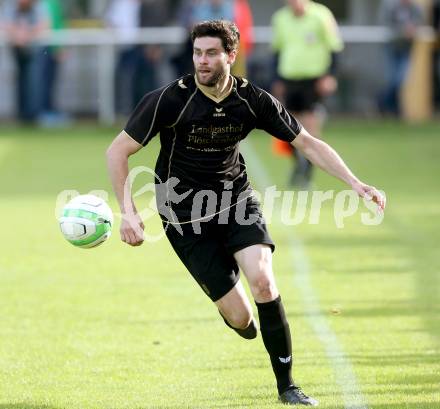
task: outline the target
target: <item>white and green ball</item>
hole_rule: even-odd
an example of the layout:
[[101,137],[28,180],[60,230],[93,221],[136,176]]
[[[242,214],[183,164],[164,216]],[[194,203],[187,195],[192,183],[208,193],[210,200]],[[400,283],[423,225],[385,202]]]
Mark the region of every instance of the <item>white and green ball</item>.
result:
[[61,216],[59,220],[61,231],[66,239],[73,245],[82,248],[91,248],[100,245],[110,237],[113,224],[113,216],[112,211],[106,202],[102,199],[93,195],[81,195],[72,199],[64,208]]

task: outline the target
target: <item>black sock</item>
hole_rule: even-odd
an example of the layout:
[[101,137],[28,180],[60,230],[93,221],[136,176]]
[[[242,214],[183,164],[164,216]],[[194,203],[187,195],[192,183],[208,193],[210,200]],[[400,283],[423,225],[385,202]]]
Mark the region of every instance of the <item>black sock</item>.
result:
[[290,329],[285,314],[284,308],[280,296],[271,302],[263,303],[256,303],[258,309],[260,324],[260,329],[265,347],[269,354],[272,366],[277,382],[277,387],[280,394],[286,390],[293,382],[291,374],[292,364],[292,350]]

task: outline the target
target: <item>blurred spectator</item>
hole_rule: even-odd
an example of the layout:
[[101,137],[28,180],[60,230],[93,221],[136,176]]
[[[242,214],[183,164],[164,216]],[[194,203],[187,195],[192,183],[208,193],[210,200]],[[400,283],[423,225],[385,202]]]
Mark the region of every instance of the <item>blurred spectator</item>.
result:
[[434,98],[436,106],[439,107],[440,105],[440,0],[434,0],[433,7],[432,19],[433,27],[435,32],[436,40],[436,45],[434,53],[433,63],[434,83]]
[[168,14],[168,2],[163,0],[111,0],[106,15],[107,26],[116,29],[120,38],[122,37],[127,45],[121,46],[116,67],[115,77],[116,103],[116,111],[123,114],[127,114],[133,110],[144,94],[159,87],[158,73],[160,64],[162,60],[162,51],[159,45],[145,45],[135,44],[135,36],[137,28],[163,25],[167,22]]
[[140,27],[140,20],[141,0],[112,0],[108,7],[105,19],[107,26],[116,30],[119,38],[123,40],[127,45],[120,46],[115,72],[115,96],[116,106],[115,108],[118,113],[126,114],[132,111],[137,102],[136,85],[136,74],[140,63],[141,55],[140,47],[134,44],[136,30]]
[[[134,80],[136,84],[134,97],[136,105],[146,93],[151,91],[162,85],[162,80],[160,76],[163,66],[163,50],[161,46],[157,44],[147,44],[139,47],[139,58]],[[167,25],[169,18],[169,10],[170,6],[168,0],[141,0],[140,15],[140,27],[155,27]]]
[[[322,98],[336,92],[337,82],[334,76],[336,53],[342,51],[343,45],[335,18],[327,7],[310,0],[287,0],[287,5],[275,13],[272,18],[273,38],[272,46],[276,56],[275,61],[275,78],[272,91],[275,96],[283,101],[288,110],[292,112],[312,135],[321,138],[322,118],[318,111]],[[295,167],[290,180],[291,185],[305,190],[310,187],[312,172],[312,164],[297,151],[291,151],[295,158]]]
[[220,19],[232,21],[234,17],[234,0],[196,0],[193,4],[193,9],[191,18],[193,24],[197,22],[208,20],[215,20]]
[[434,0],[433,5],[433,26],[437,36],[440,36],[440,0]]
[[390,28],[392,32],[390,41],[386,46],[386,52],[388,67],[388,82],[379,100],[379,108],[382,113],[387,113],[399,116],[401,111],[400,104],[400,91],[406,77],[408,71],[412,46],[416,37],[418,26],[422,23],[423,17],[421,8],[414,0],[385,0],[382,4],[379,20],[386,26]]
[[192,59],[193,45],[190,36],[191,28],[193,24],[192,15],[193,8],[195,7],[195,0],[183,0],[177,12],[177,20],[179,24],[187,30],[186,37],[179,50],[171,59],[171,63],[177,76],[179,77],[189,73],[193,72],[193,63]]
[[16,66],[16,89],[17,111],[19,120],[29,122],[36,120],[38,115],[41,111],[42,103],[41,98],[42,94],[43,76],[43,55],[44,51],[43,46],[37,42],[49,27],[49,17],[45,6],[41,1],[35,0],[10,0],[5,3],[3,11],[4,25],[6,34],[11,45],[13,56]]
[[164,26],[168,22],[169,18],[169,7],[170,9],[169,1],[165,0],[141,0],[140,21],[142,27],[151,27]]
[[[55,106],[55,87],[59,69],[59,65],[63,58],[64,54],[63,50],[58,46],[46,46],[43,54],[42,85],[42,111],[39,116],[39,123],[44,126],[56,126],[66,123],[66,115],[60,113]],[[55,31],[65,29],[65,23],[62,6],[59,0],[43,0],[49,14],[51,29]]]

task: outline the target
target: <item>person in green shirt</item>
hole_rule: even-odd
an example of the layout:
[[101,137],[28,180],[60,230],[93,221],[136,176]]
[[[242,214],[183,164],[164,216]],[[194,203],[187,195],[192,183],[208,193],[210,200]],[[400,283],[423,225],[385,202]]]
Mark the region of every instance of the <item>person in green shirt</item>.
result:
[[[276,56],[275,77],[272,88],[272,93],[284,103],[288,110],[292,112],[309,132],[316,136],[321,137],[322,120],[317,110],[322,98],[335,92],[337,83],[334,73],[336,54],[343,49],[343,44],[336,21],[331,11],[325,6],[310,0],[286,0],[286,6],[277,11],[272,17],[272,27],[273,33],[272,48]],[[312,174],[312,164],[298,152],[294,151],[296,163],[290,182],[295,187],[309,190]]]

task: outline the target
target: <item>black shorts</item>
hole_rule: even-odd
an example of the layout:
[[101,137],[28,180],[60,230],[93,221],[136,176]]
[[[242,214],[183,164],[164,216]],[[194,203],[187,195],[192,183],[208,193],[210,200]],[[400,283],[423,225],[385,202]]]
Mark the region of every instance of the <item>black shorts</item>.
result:
[[297,80],[287,80],[283,79],[286,88],[285,101],[285,105],[288,110],[292,112],[303,112],[314,111],[317,105],[322,99],[316,89],[316,84],[318,77],[313,79]]
[[232,213],[227,224],[219,224],[217,217],[211,221],[202,223],[200,234],[195,233],[192,224],[179,225],[183,231],[182,236],[173,225],[163,223],[166,230],[166,235],[174,250],[193,277],[212,301],[217,301],[231,290],[239,280],[239,268],[233,256],[236,252],[250,246],[258,244],[267,244],[274,252],[275,246],[267,230],[265,222],[258,204],[250,200],[246,207],[246,216],[250,214],[254,215],[256,222],[246,225],[237,223]]

